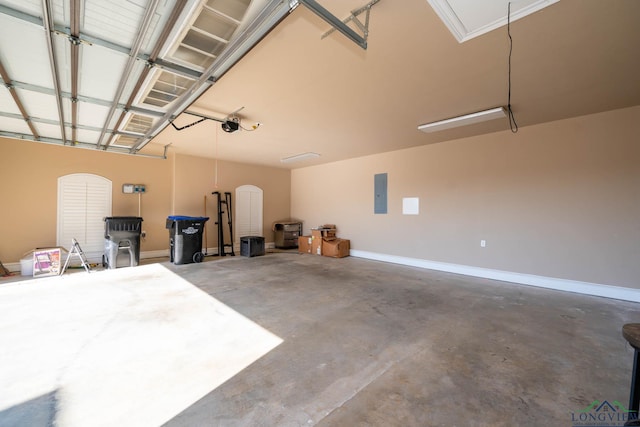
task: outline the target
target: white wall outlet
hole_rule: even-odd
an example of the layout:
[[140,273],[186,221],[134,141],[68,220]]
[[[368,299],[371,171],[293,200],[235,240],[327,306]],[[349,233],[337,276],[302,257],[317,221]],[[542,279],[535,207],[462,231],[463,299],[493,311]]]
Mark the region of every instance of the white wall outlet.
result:
[[486,248],[486,239],[485,241],[484,239],[480,241],[480,246],[484,248],[485,246]]

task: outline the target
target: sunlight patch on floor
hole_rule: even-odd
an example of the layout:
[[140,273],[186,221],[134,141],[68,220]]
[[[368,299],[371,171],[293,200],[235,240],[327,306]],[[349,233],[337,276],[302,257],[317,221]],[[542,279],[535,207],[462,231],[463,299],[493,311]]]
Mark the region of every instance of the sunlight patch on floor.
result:
[[0,412],[56,390],[55,421],[58,426],[155,426],[166,422],[281,343],[280,338],[208,295],[159,264],[97,272],[73,274],[14,283],[0,288],[0,341],[4,350],[0,354]]

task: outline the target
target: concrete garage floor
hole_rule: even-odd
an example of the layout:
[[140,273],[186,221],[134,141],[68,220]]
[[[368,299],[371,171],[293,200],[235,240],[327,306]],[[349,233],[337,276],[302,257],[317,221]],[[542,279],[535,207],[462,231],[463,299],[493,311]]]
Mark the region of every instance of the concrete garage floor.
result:
[[[179,362],[164,359],[148,363],[159,367],[161,380],[145,390],[132,367],[74,362],[109,350],[113,346],[106,341],[89,353],[86,344],[78,344],[72,364],[78,371],[64,385],[56,374],[57,387],[67,386],[68,391],[55,396],[46,394],[52,387],[40,389],[37,405],[27,411],[50,411],[42,418],[0,407],[0,427],[16,420],[38,420],[27,425],[101,425],[99,411],[122,412],[117,425],[226,426],[572,426],[580,424],[580,415],[594,413],[591,403],[608,401],[621,420],[628,398],[633,352],[621,335],[622,324],[640,321],[638,304],[542,289],[353,258],[336,259],[286,252],[252,258],[232,257],[192,265],[157,264],[181,277],[166,295],[180,295],[184,310],[167,315],[167,308],[147,310],[144,318],[150,325],[180,323],[174,345],[164,344],[166,353],[177,353]],[[110,368],[127,373],[123,380],[95,385],[103,396],[116,396],[106,408],[85,379],[98,374],[92,371]],[[237,319],[251,339],[220,340],[227,327],[215,329],[212,314]],[[164,402],[156,408],[172,408],[157,418],[141,416],[145,397],[127,394],[128,382],[137,383],[142,392]],[[129,292],[136,286],[136,306],[161,297],[142,297],[142,280],[113,287]],[[91,420],[71,410],[74,405],[93,405],[99,409]],[[18,304],[0,285],[0,310]],[[3,381],[0,399],[23,387]],[[110,286],[93,285],[101,294],[93,303],[101,307]],[[111,329],[125,312],[121,309],[109,319]],[[0,334],[2,352],[11,351],[11,344]],[[207,366],[208,353],[224,361]],[[144,274],[157,274],[158,289],[165,273],[153,270]],[[138,326],[130,317],[121,332]],[[100,339],[119,339],[114,333],[102,333]],[[92,281],[74,289],[92,291]],[[120,274],[151,266],[115,270]],[[32,282],[26,282],[18,286],[25,290]],[[214,371],[228,369],[225,377]],[[21,336],[21,331],[12,331],[13,338]],[[60,363],[69,371],[70,362]],[[103,390],[111,385],[118,391]],[[111,272],[95,272],[94,277]],[[9,323],[14,330],[21,324]],[[183,336],[193,334],[191,341]]]
[[198,266],[175,266],[171,268],[195,285],[285,340],[279,346],[166,424],[170,426],[228,425],[233,426],[508,426],[573,425],[572,414],[583,410],[595,400],[627,403],[633,352],[621,336],[622,324],[640,320],[637,304],[585,296],[351,258],[336,259],[292,254],[262,257]]

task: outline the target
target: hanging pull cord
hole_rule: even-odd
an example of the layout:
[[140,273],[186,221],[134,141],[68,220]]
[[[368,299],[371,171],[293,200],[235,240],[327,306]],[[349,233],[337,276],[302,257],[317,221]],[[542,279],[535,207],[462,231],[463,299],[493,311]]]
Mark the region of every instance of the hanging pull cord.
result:
[[511,2],[509,2],[508,5],[507,26],[507,30],[509,39],[509,45],[508,68],[508,94],[507,113],[508,115],[510,128],[513,133],[518,133],[518,126],[516,122],[514,114],[511,107],[511,58],[512,54],[513,42],[510,32],[510,14]]

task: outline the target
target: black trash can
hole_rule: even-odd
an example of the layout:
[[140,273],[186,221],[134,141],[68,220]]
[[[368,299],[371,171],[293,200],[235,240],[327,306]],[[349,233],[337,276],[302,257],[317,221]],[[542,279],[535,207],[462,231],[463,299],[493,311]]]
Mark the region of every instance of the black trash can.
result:
[[202,262],[204,256],[202,252],[202,240],[205,224],[209,217],[203,217],[175,216],[169,216],[166,221],[166,227],[169,231],[170,241],[170,261],[175,264],[197,263]]
[[139,264],[140,248],[141,222],[144,220],[140,217],[123,216],[121,217],[105,217],[105,249],[103,257],[103,266],[113,269],[117,268],[117,257],[120,250],[127,250],[129,254],[129,266],[136,266]]

